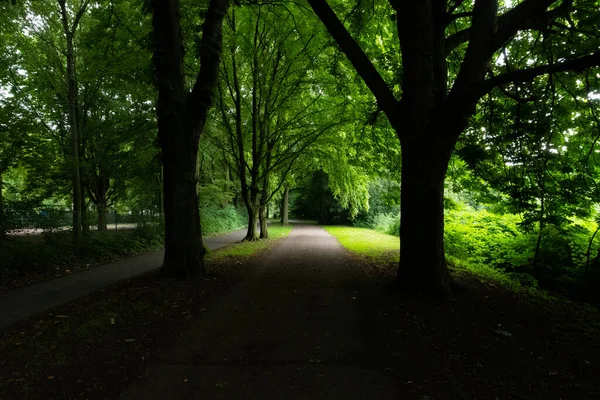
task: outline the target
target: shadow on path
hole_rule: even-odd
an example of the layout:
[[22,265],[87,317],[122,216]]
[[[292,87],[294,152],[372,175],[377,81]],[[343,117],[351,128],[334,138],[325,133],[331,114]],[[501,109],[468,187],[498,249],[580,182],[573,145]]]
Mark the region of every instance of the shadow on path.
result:
[[352,267],[353,263],[339,243],[323,229],[314,225],[296,223],[288,238],[265,256],[255,271],[203,314],[170,350],[161,353],[155,361],[148,365],[142,379],[125,389],[121,399],[297,399],[320,398],[343,399],[394,398],[398,385],[379,361],[377,348],[372,331],[377,328],[372,320],[377,311],[370,309],[366,286],[369,282],[360,270]]

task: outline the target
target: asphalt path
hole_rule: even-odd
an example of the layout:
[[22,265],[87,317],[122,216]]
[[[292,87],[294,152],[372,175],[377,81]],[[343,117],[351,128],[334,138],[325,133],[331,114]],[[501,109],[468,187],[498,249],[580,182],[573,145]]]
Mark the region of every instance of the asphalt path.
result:
[[[156,252],[147,253],[127,259],[36,284],[16,289],[0,296],[0,329],[50,308],[64,304],[100,289],[130,278],[158,269],[163,262],[164,250]],[[246,233],[245,229],[226,234],[204,238],[204,245],[212,251],[243,239]]]
[[377,310],[371,305],[369,294],[375,292],[361,268],[354,268],[352,259],[334,238],[319,226],[296,223],[290,235],[262,258],[254,272],[211,305],[173,345],[148,364],[140,379],[124,390],[120,400],[149,399],[381,399],[397,398],[398,381],[382,361],[380,347],[375,335]]

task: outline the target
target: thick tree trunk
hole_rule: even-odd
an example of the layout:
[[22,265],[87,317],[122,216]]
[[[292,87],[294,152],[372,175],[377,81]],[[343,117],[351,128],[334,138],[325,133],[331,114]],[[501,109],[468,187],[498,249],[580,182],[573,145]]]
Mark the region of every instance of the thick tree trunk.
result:
[[259,212],[260,230],[260,239],[268,239],[269,235],[268,234],[268,216],[267,207],[263,205],[260,208]]
[[289,212],[289,187],[286,185],[284,189],[284,193],[282,201],[281,221],[284,226],[290,225],[289,224],[288,216]]
[[3,188],[3,184],[2,171],[0,171],[0,241],[4,241],[7,237],[6,233],[7,227],[5,211],[4,205]]
[[162,1],[156,0],[152,2],[154,10],[152,22],[155,42],[154,62],[158,77],[159,98],[157,107],[159,140],[162,152],[164,196],[165,230],[165,253],[161,274],[165,276],[188,279],[204,275],[203,251],[196,191],[196,162],[197,144],[190,143],[192,133],[185,128],[185,106],[186,98],[183,65],[183,50],[180,23],[179,2],[175,0]]
[[421,139],[412,142],[406,141],[402,144],[401,218],[400,236],[401,242],[400,261],[397,279],[398,286],[405,291],[427,293],[437,292],[442,295],[450,292],[455,285],[446,267],[444,245],[444,182],[451,149],[437,149],[435,142]]
[[101,171],[93,176],[91,180],[92,184],[90,186],[89,196],[93,203],[95,204],[98,218],[98,225],[97,227],[98,231],[106,231],[107,227],[106,216],[108,199],[108,195],[110,184],[110,179],[105,176]]
[[[195,148],[187,148],[183,146],[165,146],[163,149],[164,177],[165,246],[165,255],[161,271],[161,275],[185,279],[194,278],[205,274],[203,259],[204,251],[202,239],[196,185],[195,163],[197,152]],[[170,127],[171,140],[183,137],[183,130],[181,125],[177,126],[176,120],[171,122],[166,118],[162,121]]]
[[204,253],[196,188],[197,174],[197,156],[200,137],[206,123],[207,114],[212,103],[213,93],[218,77],[222,43],[222,22],[229,6],[229,0],[211,0],[205,18],[200,46],[200,69],[191,93],[185,90],[184,53],[180,22],[179,0],[152,0],[153,14],[152,23],[155,48],[153,59],[157,77],[157,84],[159,95],[157,107],[159,139],[162,152],[163,170],[165,229],[165,255],[161,275],[186,279],[197,277],[205,274],[203,259]]

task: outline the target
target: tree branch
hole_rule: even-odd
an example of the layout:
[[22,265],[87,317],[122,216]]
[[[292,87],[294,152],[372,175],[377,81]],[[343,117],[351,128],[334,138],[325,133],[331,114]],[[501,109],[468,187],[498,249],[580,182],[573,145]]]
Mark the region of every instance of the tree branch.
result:
[[530,82],[539,76],[552,73],[571,71],[579,72],[592,67],[600,66],[600,51],[590,55],[581,57],[550,65],[545,65],[537,67],[519,70],[499,75],[493,78],[488,79],[482,82],[476,90],[476,95],[480,97],[488,93],[495,87],[514,82]]
[[365,82],[376,98],[381,108],[384,110],[393,126],[398,124],[397,112],[399,103],[392,91],[356,41],[352,37],[329,5],[326,0],[308,0],[309,4],[337,43]]
[[203,130],[209,108],[212,103],[213,93],[218,77],[218,72],[222,47],[222,23],[230,4],[230,0],[211,0],[203,28],[203,34],[200,46],[201,50],[200,63],[200,68],[194,86],[186,104],[186,118],[189,118],[190,125],[195,128],[198,134]]
[[[573,0],[563,0],[559,6],[549,11],[545,11],[558,0],[525,0],[498,18],[497,28],[497,32],[490,44],[497,49],[504,45],[507,41],[519,31],[529,29],[539,29],[546,26],[552,21],[569,13],[573,4]],[[446,54],[450,53],[460,45],[470,40],[472,31],[472,28],[468,28],[451,35],[446,40]]]

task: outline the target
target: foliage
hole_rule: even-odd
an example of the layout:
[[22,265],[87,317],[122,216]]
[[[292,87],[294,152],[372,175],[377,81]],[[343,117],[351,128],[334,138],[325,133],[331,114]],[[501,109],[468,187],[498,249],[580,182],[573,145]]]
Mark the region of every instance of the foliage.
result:
[[460,210],[447,210],[445,227],[446,251],[449,264],[458,268],[464,268],[478,275],[502,282],[513,287],[536,288],[540,287],[576,298],[591,301],[599,301],[595,293],[598,283],[598,269],[588,257],[594,258],[600,248],[599,241],[591,241],[597,227],[595,222],[576,220],[572,221],[562,229],[551,227],[545,228],[539,251],[539,261],[543,267],[543,274],[534,276],[534,260],[538,235],[525,227],[521,216],[509,214],[496,214],[483,209],[477,211],[464,206]]
[[158,250],[162,247],[163,241],[160,227],[149,226],[144,228],[101,232],[93,231],[82,241],[78,257],[73,249],[74,245],[68,232],[49,233],[41,235],[12,236],[6,241],[0,244],[0,273],[2,277],[2,281],[7,283],[13,280],[30,276],[54,276],[61,271],[73,271],[93,265],[101,265],[113,261],[118,258],[129,256],[142,252]]
[[201,207],[200,210],[203,236],[209,236],[229,232],[244,227],[247,222],[247,217],[241,209],[237,209],[231,205],[229,205],[224,208],[215,207],[213,206]]

